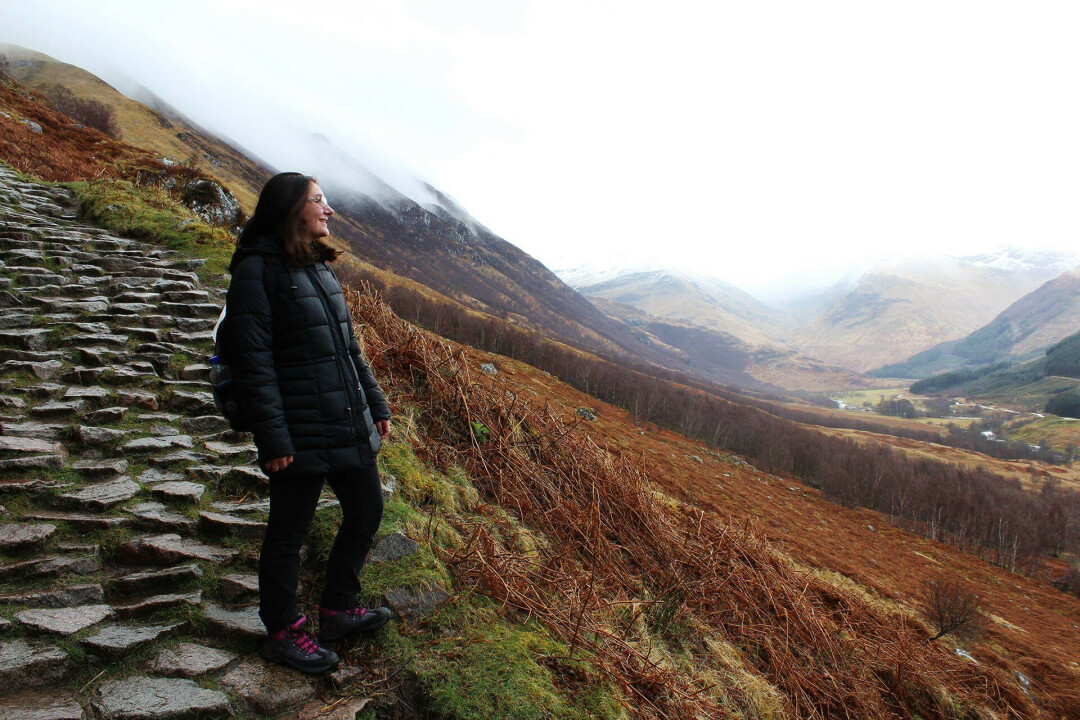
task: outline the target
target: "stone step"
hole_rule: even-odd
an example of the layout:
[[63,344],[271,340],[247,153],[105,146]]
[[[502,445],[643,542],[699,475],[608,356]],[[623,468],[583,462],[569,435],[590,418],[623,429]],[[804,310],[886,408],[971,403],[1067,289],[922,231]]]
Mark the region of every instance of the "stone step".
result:
[[116,661],[137,650],[148,645],[186,625],[186,622],[160,625],[136,626],[109,625],[103,628],[96,633],[81,640],[80,645],[90,652],[108,661]]
[[197,563],[163,569],[143,571],[117,576],[104,584],[108,598],[131,598],[164,591],[169,592],[183,589],[198,581],[204,575],[202,570]]
[[223,513],[202,510],[199,514],[199,530],[201,534],[212,538],[237,537],[251,539],[261,539],[265,533],[267,524],[263,522],[239,518]]
[[113,506],[131,499],[141,490],[140,486],[129,477],[121,476],[112,480],[87,484],[76,490],[59,495],[55,500],[56,505],[62,507],[86,510],[105,510]]
[[112,616],[114,611],[106,604],[95,604],[64,608],[38,608],[26,610],[16,613],[15,618],[23,625],[36,631],[64,636],[73,635],[93,626]]
[[6,697],[0,697],[0,718],[15,720],[81,720],[85,717],[83,709],[70,690],[54,689],[50,690],[38,689]]
[[53,645],[17,639],[9,642],[0,643],[0,684],[5,688],[18,689],[35,688],[61,684],[76,672],[75,663],[66,652]]
[[226,668],[236,660],[237,656],[232,652],[194,643],[181,643],[172,647],[162,649],[149,663],[148,670],[151,675],[191,678],[217,672]]
[[67,557],[54,555],[9,563],[0,565],[0,582],[7,582],[23,579],[35,579],[55,577],[68,574],[77,575],[87,575],[100,570],[100,564],[93,557]]
[[224,718],[232,714],[228,696],[222,692],[201,687],[189,679],[132,677],[123,680],[103,682],[98,690],[98,699],[94,701],[94,708],[101,716],[116,720],[182,720],[196,717],[205,719]]
[[101,604],[104,600],[104,594],[102,586],[98,584],[87,584],[83,585],[75,585],[59,589],[0,595],[0,605],[22,605],[35,608],[68,608],[81,605]]
[[203,617],[211,627],[222,635],[251,640],[266,640],[266,629],[259,616],[257,608],[253,607],[244,608],[239,610],[230,610],[213,603],[205,603]]
[[163,594],[146,597],[130,603],[112,605],[118,618],[123,619],[142,618],[162,611],[181,606],[199,606],[202,601],[202,592],[198,590],[190,593],[182,594]]
[[176,534],[162,534],[131,539],[117,546],[115,553],[117,561],[125,564],[170,565],[186,561],[197,560],[219,563],[227,562],[239,554],[239,550],[205,544],[196,540],[183,538]]
[[54,330],[47,328],[30,328],[15,330],[0,330],[0,347],[31,350],[44,350]]
[[48,523],[6,523],[0,526],[0,551],[7,553],[16,553],[39,549],[56,533],[56,526]]

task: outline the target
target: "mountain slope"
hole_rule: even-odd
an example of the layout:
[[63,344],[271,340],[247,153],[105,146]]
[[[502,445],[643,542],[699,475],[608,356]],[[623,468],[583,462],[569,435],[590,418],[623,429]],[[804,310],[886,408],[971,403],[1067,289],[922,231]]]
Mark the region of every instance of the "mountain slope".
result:
[[753,345],[777,342],[784,322],[783,314],[764,305],[742,290],[716,279],[692,276],[668,270],[657,270],[626,273],[594,283],[574,285],[585,297],[616,301],[633,307],[655,317],[731,335]]
[[828,362],[861,371],[896,362],[944,341],[959,339],[985,325],[1010,304],[1061,272],[1065,254],[1036,257],[1034,262],[1024,262],[1023,256],[1015,251],[1007,251],[998,256],[963,258],[938,257],[893,262],[879,266],[864,274],[853,289],[834,302],[813,321],[786,334],[785,339],[800,350]]
[[994,364],[1007,360],[1022,360],[1027,359],[1066,337],[1080,330],[1080,270],[1071,270],[1047,282],[1012,304],[986,325],[962,339],[943,343],[913,356],[903,363],[887,366],[874,371],[874,375],[899,377],[924,377],[938,372],[969,366]]

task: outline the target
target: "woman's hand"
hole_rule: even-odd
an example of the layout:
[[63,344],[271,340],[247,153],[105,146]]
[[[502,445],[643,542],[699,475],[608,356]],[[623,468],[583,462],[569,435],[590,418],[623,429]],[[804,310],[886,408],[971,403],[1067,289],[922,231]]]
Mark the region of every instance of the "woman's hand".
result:
[[264,465],[264,469],[268,472],[278,472],[286,468],[293,460],[293,456],[286,456],[271,460]]
[[391,434],[390,423],[389,419],[375,420],[375,427],[377,430],[381,439],[385,440]]

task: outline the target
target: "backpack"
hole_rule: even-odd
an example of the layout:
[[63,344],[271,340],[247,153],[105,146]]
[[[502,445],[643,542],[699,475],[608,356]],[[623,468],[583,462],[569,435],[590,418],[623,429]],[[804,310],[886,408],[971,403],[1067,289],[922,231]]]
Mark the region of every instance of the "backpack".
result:
[[[242,400],[242,389],[240,384],[234,377],[231,339],[235,336],[230,326],[226,303],[221,312],[212,332],[214,344],[214,354],[209,358],[212,393],[219,412],[228,423],[231,430],[238,432],[252,432],[252,427]],[[264,266],[264,286],[266,286],[267,270],[268,262]]]

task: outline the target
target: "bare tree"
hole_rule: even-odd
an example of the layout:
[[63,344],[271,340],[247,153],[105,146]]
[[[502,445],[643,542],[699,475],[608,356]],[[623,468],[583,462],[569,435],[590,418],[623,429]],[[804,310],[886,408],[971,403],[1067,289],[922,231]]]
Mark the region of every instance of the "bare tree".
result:
[[9,76],[10,68],[9,62],[7,57],[5,53],[0,53],[0,77]]
[[937,629],[937,633],[925,642],[930,643],[948,634],[975,636],[982,627],[981,599],[971,588],[957,578],[943,578],[926,583],[920,597],[927,617]]

